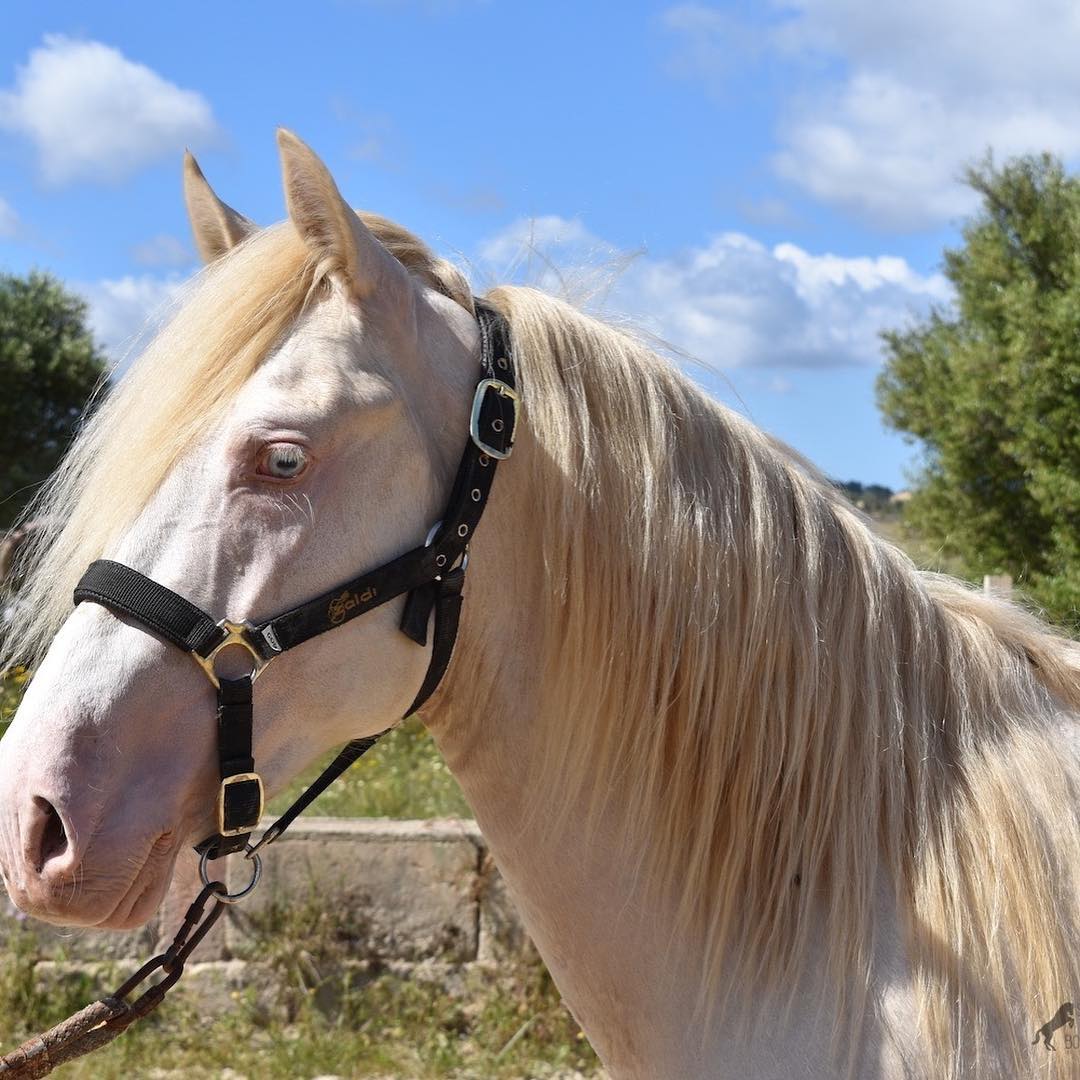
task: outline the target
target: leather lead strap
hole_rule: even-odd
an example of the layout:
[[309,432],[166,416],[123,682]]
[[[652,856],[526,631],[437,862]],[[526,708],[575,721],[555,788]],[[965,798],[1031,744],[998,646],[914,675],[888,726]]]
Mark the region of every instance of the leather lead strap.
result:
[[340,776],[375,745],[384,733],[350,741],[322,772],[272,825],[268,827],[256,847],[271,843],[285,831],[300,814]]

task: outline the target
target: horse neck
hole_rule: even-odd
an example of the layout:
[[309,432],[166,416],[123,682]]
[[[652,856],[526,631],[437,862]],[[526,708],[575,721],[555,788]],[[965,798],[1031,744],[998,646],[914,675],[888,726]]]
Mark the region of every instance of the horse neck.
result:
[[[423,714],[453,774],[462,787],[527,927],[563,992],[592,1039],[611,1026],[611,1003],[639,984],[644,945],[636,920],[626,934],[638,934],[638,958],[621,971],[612,961],[614,943],[623,937],[605,933],[604,920],[612,920],[612,904],[634,905],[633,885],[612,844],[596,846],[569,825],[582,820],[586,809],[561,806],[558,782],[536,784],[535,764],[552,727],[539,704],[542,627],[534,621],[541,605],[542,567],[535,524],[530,518],[530,493],[518,484],[529,440],[526,434],[497,478],[493,496],[471,550],[461,630],[456,655],[444,685]],[[632,1046],[638,1036],[628,1022],[633,1013],[640,1017],[651,1003],[642,1002],[627,1017],[627,1028],[611,1043]]]
[[[723,1028],[697,1024],[706,943],[700,935],[672,933],[678,921],[674,902],[665,902],[640,871],[646,852],[629,846],[619,823],[632,814],[637,793],[628,785],[615,786],[598,820],[588,793],[569,796],[559,777],[537,772],[552,739],[565,729],[562,718],[545,714],[540,691],[543,627],[535,621],[545,585],[535,517],[535,494],[520,484],[517,459],[502,467],[484,523],[473,545],[459,649],[443,688],[425,711],[425,718],[450,768],[463,789],[526,926],[568,1005],[613,1074],[627,1077],[680,1076],[742,1076],[760,1064],[745,1044],[731,1041]],[[790,1018],[783,1037],[768,1044],[777,1061],[818,1058],[828,1074],[828,1024],[798,1016]],[[806,1000],[819,1000],[818,987],[806,988]],[[530,453],[527,433],[516,453]],[[610,787],[607,777],[596,777],[599,789]]]

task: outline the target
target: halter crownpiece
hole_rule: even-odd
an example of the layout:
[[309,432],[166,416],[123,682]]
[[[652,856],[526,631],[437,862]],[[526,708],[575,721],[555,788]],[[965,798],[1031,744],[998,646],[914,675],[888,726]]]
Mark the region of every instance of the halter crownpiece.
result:
[[[276,839],[311,802],[379,739],[378,735],[351,741],[253,847],[248,841],[263,812],[264,784],[255,769],[252,749],[253,683],[278,655],[407,593],[399,629],[420,646],[427,646],[428,625],[434,612],[432,650],[425,678],[405,717],[413,713],[435,692],[450,663],[458,631],[469,544],[487,503],[498,463],[511,455],[520,409],[508,324],[495,308],[476,300],[482,375],[472,399],[469,435],[442,518],[431,530],[424,544],[317,597],[261,623],[216,620],[183,597],[128,566],[105,559],[92,563],[75,589],[74,603],[94,602],[191,654],[217,691],[219,786],[217,800],[217,831],[195,847],[205,861],[245,849],[257,859],[256,850]],[[218,654],[237,646],[250,654],[251,670],[240,678],[227,678],[216,672]]]

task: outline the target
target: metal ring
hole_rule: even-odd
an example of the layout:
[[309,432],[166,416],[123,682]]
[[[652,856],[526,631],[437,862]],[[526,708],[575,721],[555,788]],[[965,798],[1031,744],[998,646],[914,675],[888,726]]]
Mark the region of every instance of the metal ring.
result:
[[[261,857],[254,850],[250,844],[245,846],[245,851],[252,863],[252,878],[246,887],[234,893],[219,891],[214,895],[220,903],[232,904],[237,902],[252,892],[260,881],[262,870]],[[212,883],[207,872],[207,866],[210,854],[209,850],[202,852],[199,864],[199,872],[201,880],[204,886],[208,886]]]
[[478,458],[479,464],[483,467],[487,467],[490,462],[490,457],[485,453],[481,453]]
[[471,497],[474,502],[479,502],[481,498],[481,491],[478,487],[471,490]]
[[457,532],[459,536],[463,538],[467,535],[469,531],[469,527],[465,524],[461,524],[458,528]]
[[191,651],[190,655],[205,673],[215,688],[220,690],[220,680],[215,667],[216,657],[226,649],[242,648],[248,653],[252,663],[250,678],[254,682],[271,661],[263,657],[250,639],[250,634],[259,632],[254,625],[246,621],[239,623],[223,618],[216,624],[226,635],[204,658],[196,651]]
[[504,422],[500,419],[497,418],[492,421],[492,428],[495,432],[500,433],[504,430]]

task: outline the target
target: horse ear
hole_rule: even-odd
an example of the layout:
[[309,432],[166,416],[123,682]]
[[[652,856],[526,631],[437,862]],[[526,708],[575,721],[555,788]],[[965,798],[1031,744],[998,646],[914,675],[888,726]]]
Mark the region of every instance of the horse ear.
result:
[[255,224],[220,200],[205,178],[193,155],[186,150],[184,161],[184,196],[197,248],[205,263],[210,263],[234,247],[258,228]]
[[306,144],[290,131],[280,127],[277,134],[287,207],[292,222],[324,272],[342,274],[357,297],[365,298],[390,286],[408,285],[408,275],[401,263],[389,253],[344,200],[324,163]]

